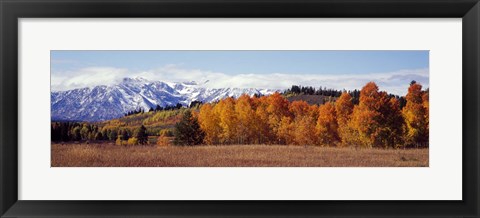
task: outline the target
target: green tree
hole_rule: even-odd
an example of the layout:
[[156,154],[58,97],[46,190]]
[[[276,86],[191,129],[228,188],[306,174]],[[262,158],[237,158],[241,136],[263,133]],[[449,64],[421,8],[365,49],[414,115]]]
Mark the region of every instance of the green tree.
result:
[[72,140],[77,141],[81,140],[81,129],[78,125],[77,127],[73,128],[72,132],[71,136],[72,134]]
[[181,120],[175,125],[174,134],[174,145],[197,145],[202,143],[205,136],[205,133],[201,129],[197,117],[194,117],[191,112],[188,110],[184,112]]
[[111,140],[115,140],[117,137],[117,131],[113,130],[109,130],[108,133],[108,139]]
[[81,137],[84,140],[88,140],[89,138],[89,134],[90,132],[86,124],[84,124],[80,131]]
[[146,132],[146,129],[144,125],[142,125],[134,131],[133,137],[137,139],[138,140],[138,144],[144,145],[148,143],[148,136]]
[[101,132],[97,132],[94,137],[95,140],[103,140],[103,136]]

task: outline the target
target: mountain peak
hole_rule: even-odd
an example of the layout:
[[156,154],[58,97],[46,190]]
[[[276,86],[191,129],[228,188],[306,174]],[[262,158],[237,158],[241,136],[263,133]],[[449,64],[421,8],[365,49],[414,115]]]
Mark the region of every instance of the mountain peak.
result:
[[78,89],[71,90],[64,92],[52,92],[51,95],[52,120],[70,120],[93,121],[107,120],[123,116],[126,112],[143,108],[146,112],[152,107],[159,105],[163,107],[179,103],[186,106],[193,101],[210,102],[214,102],[227,97],[238,97],[244,94],[252,95],[257,94],[268,95],[274,92],[266,89],[240,88],[208,88],[201,86],[204,84],[193,81],[188,82],[176,83],[157,81],[150,81],[142,77],[128,78],[122,78],[121,84],[107,87],[105,86],[97,86],[92,88]]

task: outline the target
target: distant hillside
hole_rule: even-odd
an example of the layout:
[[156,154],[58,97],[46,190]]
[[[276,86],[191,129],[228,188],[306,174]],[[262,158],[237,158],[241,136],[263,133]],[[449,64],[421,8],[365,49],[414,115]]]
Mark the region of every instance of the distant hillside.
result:
[[298,95],[294,95],[288,96],[286,97],[288,101],[292,102],[295,101],[304,101],[311,105],[319,105],[323,104],[327,102],[332,102],[336,101],[337,97],[326,96],[320,95],[309,95],[302,94]]
[[125,129],[132,131],[142,125],[146,127],[149,135],[159,135],[161,130],[167,130],[171,131],[176,123],[179,121],[184,111],[189,110],[198,110],[193,108],[183,108],[179,109],[176,109],[160,111],[145,112],[143,113],[126,116],[106,121],[100,121],[95,123],[101,128],[114,130]]
[[52,122],[51,132],[52,136],[52,141],[65,141],[105,140],[114,141],[120,138],[125,141],[132,136],[142,125],[146,127],[146,133],[149,137],[149,140],[164,133],[169,137],[173,136],[173,129],[175,125],[181,118],[183,113],[187,110],[198,110],[198,106],[193,108],[185,108],[157,111],[143,112],[122,117],[106,121],[88,122]]

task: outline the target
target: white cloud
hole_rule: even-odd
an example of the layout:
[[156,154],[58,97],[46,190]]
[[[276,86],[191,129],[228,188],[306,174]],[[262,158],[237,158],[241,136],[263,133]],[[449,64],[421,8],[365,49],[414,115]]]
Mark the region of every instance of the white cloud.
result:
[[393,72],[362,74],[345,74],[341,75],[331,74],[310,74],[294,73],[253,74],[249,73],[232,75],[225,73],[193,69],[184,69],[174,65],[168,65],[161,68],[138,72],[134,72],[124,69],[105,67],[93,67],[80,69],[74,72],[70,72],[52,73],[52,90],[65,90],[83,87],[89,87],[99,85],[109,85],[117,83],[124,77],[142,77],[150,80],[159,81],[175,82],[194,81],[201,83],[208,81],[204,86],[212,88],[237,87],[240,88],[261,88],[284,89],[296,85],[333,88],[339,90],[344,89],[348,90],[359,89],[369,81],[373,81],[377,83],[381,89],[396,94],[404,95],[411,80],[415,80],[426,87],[429,87],[429,73],[428,69],[424,69],[402,70]]
[[83,68],[73,72],[52,73],[51,78],[51,87],[53,91],[63,90],[67,90],[86,87],[90,87],[100,85],[108,85],[118,83],[123,77],[127,77],[130,75],[127,69],[114,68],[108,67],[90,67],[86,68]]

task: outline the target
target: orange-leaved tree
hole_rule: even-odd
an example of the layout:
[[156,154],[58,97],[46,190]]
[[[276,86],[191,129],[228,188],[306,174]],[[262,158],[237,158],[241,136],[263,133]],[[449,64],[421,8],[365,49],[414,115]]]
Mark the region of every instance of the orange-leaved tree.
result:
[[422,86],[416,82],[412,81],[407,93],[406,98],[406,105],[403,109],[403,114],[407,128],[406,136],[406,140],[408,144],[416,146],[428,146],[428,134],[427,109],[424,105]]
[[356,105],[354,108],[351,121],[351,125],[354,129],[358,138],[355,141],[359,144],[354,146],[369,147],[373,147],[375,142],[375,133],[380,125],[379,124],[379,119],[381,115],[377,110],[378,106],[378,100],[380,96],[379,90],[377,85],[373,82],[369,82],[361,89],[360,94],[359,105]]
[[256,102],[257,106],[255,112],[255,119],[254,128],[255,130],[257,143],[262,144],[270,144],[275,142],[274,134],[270,127],[269,120],[269,114],[267,110],[268,104],[268,100],[266,96],[262,96],[264,97],[256,98]]
[[354,104],[353,103],[352,98],[350,94],[346,92],[343,92],[339,98],[337,100],[335,104],[338,126],[338,132],[342,146],[346,146],[350,144],[355,136],[354,131],[349,124],[350,121],[352,116]]
[[340,139],[338,132],[338,126],[337,122],[336,109],[332,103],[329,102],[319,107],[319,114],[318,119],[316,125],[316,131],[318,139],[319,144],[323,146],[336,146]]
[[389,97],[386,92],[380,92],[377,105],[378,105],[377,111],[381,114],[378,118],[378,126],[374,134],[374,146],[379,147],[398,147],[403,145],[404,125],[404,120],[401,113],[399,101],[394,97]]
[[303,101],[295,101],[289,104],[289,110],[294,118],[293,119],[293,124],[294,130],[292,133],[293,138],[293,142],[288,143],[286,144],[307,145],[312,145],[316,144],[315,128],[316,116],[317,113],[311,110],[317,110],[316,106],[310,106],[307,102]]
[[291,117],[284,116],[281,120],[278,127],[277,132],[278,140],[277,138],[277,143],[280,144],[294,144],[295,142],[295,132],[296,130],[294,124]]
[[269,115],[269,126],[272,131],[275,134],[277,141],[273,143],[280,143],[279,138],[278,128],[281,121],[284,116],[291,117],[292,117],[290,112],[289,109],[289,103],[287,99],[283,97],[280,93],[276,92],[275,93],[271,95],[267,98],[268,100],[267,112]]
[[429,90],[427,87],[427,90],[425,90],[423,95],[422,96],[423,105],[425,110],[425,117],[426,121],[425,126],[426,124],[427,139],[429,135]]

